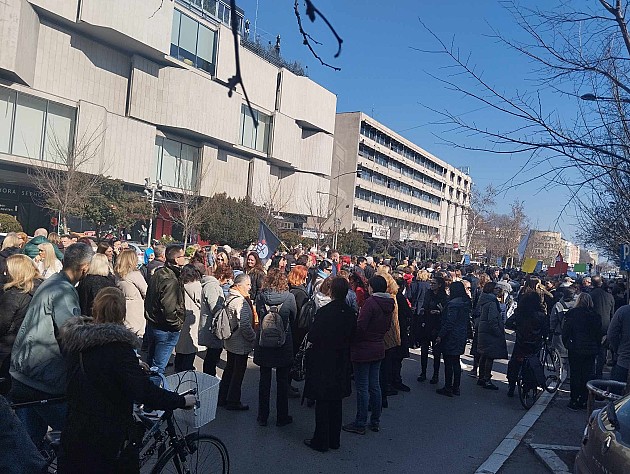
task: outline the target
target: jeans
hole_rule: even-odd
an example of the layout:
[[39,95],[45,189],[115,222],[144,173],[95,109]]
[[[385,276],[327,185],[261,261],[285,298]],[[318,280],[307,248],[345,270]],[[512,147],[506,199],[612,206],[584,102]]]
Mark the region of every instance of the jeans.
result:
[[379,382],[379,376],[381,360],[372,362],[353,362],[355,383],[357,395],[357,410],[355,424],[360,427],[366,427],[367,423],[368,409],[368,405],[371,410],[371,415],[370,424],[373,426],[378,426],[380,422],[380,417],[382,409],[381,389]]
[[221,348],[208,348],[204,359],[203,366],[203,372],[209,375],[216,376],[216,368],[220,360],[223,349]]
[[194,367],[194,362],[196,355],[196,353],[185,354],[181,353],[176,353],[174,361],[174,368],[175,372],[179,372],[191,370],[195,370]]
[[461,377],[460,355],[443,355],[445,368],[445,388],[452,389],[459,389],[460,385]]
[[491,359],[484,356],[480,356],[479,363],[479,379],[484,380],[488,382],[492,379],[492,370],[494,359]]
[[577,403],[586,403],[588,396],[588,390],[586,385],[589,380],[593,378],[593,372],[595,360],[595,355],[590,355],[572,354],[570,352],[568,358],[571,370],[570,389],[571,390],[570,397],[572,402]]
[[247,366],[248,358],[248,354],[237,354],[227,351],[227,364],[220,383],[218,398],[219,403],[225,403],[228,405],[239,405],[241,402],[241,388]]
[[321,449],[327,449],[331,448],[336,449],[340,447],[340,434],[342,423],[342,400],[316,400],[315,411],[315,416],[316,424],[314,433],[311,442],[312,446]]
[[[40,447],[49,426],[54,430],[62,431],[65,425],[67,410],[67,402],[61,403],[54,403],[18,409],[14,411],[23,424],[28,434],[35,445]],[[60,396],[45,393],[25,385],[13,378],[10,398],[13,403],[20,403],[55,398]]]
[[[277,421],[285,421],[288,417],[288,379],[289,367],[278,367],[276,370],[276,399]],[[272,367],[260,367],[259,394],[258,421],[268,421],[269,413]]]
[[175,332],[165,331],[157,329],[152,323],[147,322],[145,336],[148,340],[148,364],[152,367],[157,367],[159,373],[163,374],[169,361],[180,335],[179,331]]

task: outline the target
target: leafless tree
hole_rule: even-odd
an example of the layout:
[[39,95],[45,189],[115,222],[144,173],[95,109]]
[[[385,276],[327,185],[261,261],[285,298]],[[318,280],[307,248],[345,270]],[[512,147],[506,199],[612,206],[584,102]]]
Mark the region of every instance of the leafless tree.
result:
[[100,193],[100,184],[109,167],[108,160],[103,158],[101,151],[105,130],[101,125],[94,127],[88,127],[88,131],[71,143],[66,138],[58,137],[52,128],[46,137],[47,143],[45,156],[53,160],[45,162],[31,156],[29,174],[33,183],[40,194],[36,199],[37,204],[56,213],[58,218],[58,232],[63,233],[68,231],[68,216],[82,216],[85,205],[94,195]]
[[465,214],[464,217],[467,223],[465,251],[473,256],[483,252],[481,250],[483,243],[480,233],[485,231],[484,226],[488,219],[490,213],[495,204],[496,190],[492,185],[488,185],[483,191],[478,191],[475,185],[470,192],[470,205],[464,209]]

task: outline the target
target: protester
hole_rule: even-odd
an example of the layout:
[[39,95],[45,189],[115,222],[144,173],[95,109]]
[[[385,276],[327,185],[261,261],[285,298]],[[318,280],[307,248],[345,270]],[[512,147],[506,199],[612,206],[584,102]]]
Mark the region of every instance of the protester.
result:
[[130,249],[124,249],[117,258],[114,270],[118,288],[123,292],[126,302],[126,316],[125,323],[127,327],[139,337],[144,337],[146,322],[144,315],[144,303],[146,296],[148,287],[142,274],[137,268],[137,257],[135,251]]
[[[82,242],[72,245],[66,249],[62,271],[52,276],[41,284],[30,303],[23,322],[17,334],[12,350],[10,372],[12,378],[11,399],[16,403],[47,399],[64,396],[66,388],[66,365],[57,339],[59,328],[69,317],[81,315],[78,294],[75,286],[87,273],[94,251]],[[60,403],[20,409],[18,414],[35,444],[39,446],[49,426],[56,430],[61,430],[65,424],[66,403]]]
[[461,368],[460,357],[464,352],[467,338],[467,329],[471,311],[471,302],[470,297],[461,281],[455,281],[450,286],[450,294],[446,312],[443,318],[436,342],[440,347],[441,353],[444,359],[445,375],[445,384],[443,388],[436,390],[438,394],[447,396],[460,395]]
[[562,329],[563,344],[567,348],[569,363],[571,367],[571,375],[570,386],[571,390],[569,408],[575,410],[586,408],[588,395],[587,382],[593,378],[595,358],[598,353],[601,342],[601,329],[602,323],[601,318],[593,308],[592,294],[583,292],[578,297],[575,307],[566,313]]
[[558,353],[561,359],[561,380],[563,381],[570,376],[570,367],[568,359],[568,352],[562,341],[562,327],[566,313],[575,306],[576,299],[574,287],[564,287],[562,290],[562,295],[559,301],[555,304],[551,310],[549,318],[549,323],[550,329],[553,333],[552,342],[554,348]]
[[247,256],[245,273],[250,276],[251,284],[251,292],[250,297],[252,301],[256,301],[257,296],[262,287],[265,274],[264,268],[259,256],[256,252],[250,252]]
[[368,407],[371,411],[370,426],[371,431],[379,431],[382,407],[381,390],[379,382],[380,365],[385,356],[385,346],[384,337],[392,322],[395,301],[387,291],[387,281],[379,274],[370,279],[369,284],[371,295],[364,304],[357,319],[357,327],[351,343],[351,359],[353,367],[357,397],[357,409],[355,421],[341,427],[345,431],[365,435],[368,422]]
[[[283,426],[292,423],[293,419],[288,412],[288,391],[289,369],[293,361],[293,346],[290,322],[296,318],[297,312],[295,297],[290,293],[285,271],[277,267],[269,270],[263,283],[263,288],[256,301],[256,306],[260,324],[255,344],[254,355],[254,363],[260,367],[258,415],[257,419],[260,426],[266,426],[268,421],[272,368],[276,368],[276,407],[277,413],[276,426]],[[264,317],[271,311],[279,313],[285,336],[283,343],[276,347],[261,346],[260,342],[264,335],[265,327]]]
[[417,271],[416,278],[411,281],[409,288],[408,298],[411,303],[412,319],[411,336],[412,340],[410,345],[415,348],[420,347],[420,338],[422,331],[422,327],[421,327],[424,308],[424,301],[427,294],[430,289],[429,278],[429,273],[425,270]]
[[0,295],[0,379],[4,378],[5,382],[0,382],[0,395],[5,395],[9,390],[11,385],[9,371],[12,347],[33,296],[41,281],[41,277],[32,260],[24,255],[17,254],[9,257],[5,260],[6,272],[6,280]]
[[594,310],[599,316],[601,323],[601,343],[598,348],[598,353],[596,357],[595,374],[595,378],[601,379],[603,374],[603,368],[606,362],[608,345],[606,337],[610,323],[614,315],[615,309],[615,301],[614,296],[603,288],[603,281],[601,276],[594,276],[589,280],[593,287],[583,291],[589,293],[592,299]]
[[425,298],[423,312],[420,320],[421,364],[421,372],[417,381],[425,381],[428,362],[428,358],[429,344],[432,348],[433,360],[433,373],[430,383],[437,384],[439,379],[439,371],[440,365],[441,349],[439,345],[436,341],[441,325],[441,321],[446,309],[448,301],[448,296],[446,292],[446,284],[444,278],[437,276],[433,276],[430,281],[430,289]]
[[21,253],[21,239],[14,233],[8,233],[2,243],[2,248],[0,251],[0,288],[6,283],[7,279],[6,273],[7,269],[6,260],[12,255]]
[[492,369],[494,360],[508,359],[504,322],[499,304],[498,297],[503,291],[497,282],[489,282],[484,285],[483,290],[478,302],[480,306],[481,311],[478,322],[478,341],[477,350],[480,355],[479,366],[479,377],[477,384],[486,389],[494,390],[498,390],[498,387],[492,383]]
[[183,286],[184,290],[185,316],[178,341],[175,347],[175,354],[174,366],[175,372],[179,372],[187,370],[194,370],[194,363],[197,353],[200,349],[198,339],[200,315],[202,292],[202,285],[201,283],[202,275],[198,267],[193,264],[187,264],[182,268],[180,276],[180,282]]
[[108,260],[108,264],[110,268],[110,272],[113,273],[114,271],[114,249],[109,243],[104,241],[99,243],[96,250],[96,254],[102,254],[106,256]]
[[[45,243],[51,243],[47,238],[48,234],[47,230],[43,228],[39,228],[33,233],[34,237],[23,245],[23,253],[33,259],[39,255],[39,245]],[[55,256],[59,261],[63,260],[64,254],[55,246],[53,248]],[[22,232],[18,232],[17,235],[21,237],[24,242],[28,237]]]
[[106,256],[102,254],[95,254],[91,262],[86,276],[82,279],[77,287],[81,311],[81,315],[92,316],[92,306],[98,292],[103,288],[117,286],[114,277],[111,273],[110,274],[108,260]]
[[478,377],[478,372],[480,357],[478,349],[478,337],[479,333],[478,329],[479,319],[481,315],[481,308],[480,299],[486,283],[490,282],[490,277],[485,273],[481,273],[477,281],[477,286],[475,289],[471,289],[472,293],[472,323],[473,335],[470,352],[473,357],[473,366],[469,374],[471,377]]
[[139,447],[124,447],[134,423],[132,415],[134,402],[147,404],[156,409],[169,410],[194,406],[196,399],[194,395],[183,396],[155,386],[140,366],[134,350],[138,338],[124,326],[126,306],[124,294],[118,288],[104,288],[97,296],[93,308],[94,322],[80,317],[69,318],[62,326],[60,332],[61,342],[67,354],[69,379],[67,391],[68,415],[61,439],[62,452],[59,457],[59,474],[84,473],[139,472]]
[[401,329],[399,323],[397,295],[399,289],[398,285],[392,276],[380,269],[376,273],[382,276],[387,281],[387,288],[386,292],[391,296],[394,302],[394,307],[392,313],[392,318],[390,326],[384,337],[385,351],[385,356],[380,366],[379,381],[381,389],[381,401],[383,409],[388,407],[388,395],[396,395],[397,391],[391,386],[393,382],[392,376],[394,369],[394,362],[397,357],[401,343]]
[[[300,328],[297,323],[300,319],[302,308],[309,298],[306,289],[306,281],[308,274],[308,270],[306,266],[300,265],[295,265],[293,269],[289,273],[287,278],[289,285],[289,291],[295,298],[297,311],[297,315],[295,319],[291,324],[291,328],[293,345],[293,352],[294,358],[297,353],[304,338],[308,331],[308,328]],[[296,393],[299,397],[299,390],[291,386],[291,380],[289,380],[289,397]]]
[[256,337],[254,329],[253,308],[250,297],[251,291],[251,277],[243,273],[236,277],[225,305],[228,311],[229,318],[233,323],[235,328],[231,336],[224,341],[224,347],[227,353],[227,363],[221,381],[218,398],[218,406],[225,406],[226,410],[238,411],[248,411],[249,405],[241,403],[241,387],[247,369],[248,355],[252,351]]
[[179,245],[172,245],[166,248],[166,265],[156,270],[151,278],[148,288],[145,301],[145,309],[146,327],[145,334],[148,346],[148,362],[151,367],[156,367],[159,373],[163,374],[178,340],[185,316],[185,310],[183,286],[179,280],[181,269],[185,260],[184,250]]
[[47,279],[53,275],[60,272],[62,268],[62,262],[56,257],[53,245],[50,243],[46,242],[38,245],[39,255],[34,260],[39,272],[43,279]]
[[630,367],[630,305],[622,305],[615,313],[607,331],[607,338],[610,349],[616,354],[616,360],[611,372],[610,379],[622,382],[628,382],[628,374]]
[[340,434],[342,423],[342,399],[351,395],[350,377],[351,373],[350,350],[351,339],[356,326],[356,321],[354,313],[345,302],[348,284],[344,278],[336,277],[331,279],[331,303],[318,310],[308,336],[311,346],[308,353],[304,396],[315,401],[315,429],[312,438],[304,441],[306,445],[317,451],[323,452],[329,449],[340,449]]
[[151,278],[157,269],[163,267],[165,263],[166,259],[166,247],[162,245],[157,245],[153,247],[154,258],[150,259],[150,254],[146,255],[145,256],[146,274],[144,275],[148,285]]

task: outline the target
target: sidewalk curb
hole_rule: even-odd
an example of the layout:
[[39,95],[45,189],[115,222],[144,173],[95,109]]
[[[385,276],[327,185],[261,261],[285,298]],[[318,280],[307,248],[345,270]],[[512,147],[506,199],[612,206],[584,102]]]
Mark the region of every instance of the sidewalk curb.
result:
[[493,452],[476,470],[474,474],[496,474],[518,446],[529,430],[540,417],[557,392],[549,393],[545,391],[537,401],[520,420],[497,447]]

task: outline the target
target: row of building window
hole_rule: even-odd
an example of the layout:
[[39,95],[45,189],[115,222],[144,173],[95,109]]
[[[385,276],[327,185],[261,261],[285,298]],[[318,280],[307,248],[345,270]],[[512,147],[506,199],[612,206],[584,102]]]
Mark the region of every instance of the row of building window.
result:
[[61,163],[66,163],[71,157],[71,153],[74,136],[76,109],[58,103],[8,89],[0,87],[0,153],[7,153],[39,160]]
[[397,180],[386,176],[373,170],[370,170],[360,165],[358,165],[359,176],[360,178],[402,193],[427,202],[438,205],[441,203],[441,199],[437,196],[431,194],[408,185]]
[[431,160],[422,154],[401,143],[387,134],[366,123],[365,121],[361,121],[361,134],[366,137],[388,148],[406,158],[438,174],[442,175],[445,173],[446,169]]
[[[229,27],[231,26],[231,18],[232,12],[228,2],[220,0],[177,0],[178,3],[203,17],[209,17],[215,20],[217,20]],[[238,27],[238,31],[241,32],[243,23],[243,11],[237,8],[236,12]]]
[[215,72],[217,41],[217,32],[205,26],[187,15],[182,13],[174,9],[170,52],[171,56],[176,58],[190,65],[208,72],[213,75]]
[[429,235],[433,235],[438,233],[438,228],[421,224],[413,223],[399,219],[389,217],[367,211],[362,210],[355,207],[354,210],[354,219],[361,221],[371,223],[387,227],[395,227],[413,232]]
[[[265,153],[269,153],[270,147],[272,124],[272,116],[263,113],[253,108],[253,116],[246,104],[243,104],[241,108],[240,135],[240,139],[239,143],[243,146]],[[258,122],[258,126],[255,127],[254,116]]]
[[422,183],[431,187],[434,189],[442,191],[443,187],[443,183],[421,172],[383,154],[364,144],[359,144],[359,155],[382,166],[392,170],[409,178]]
[[153,181],[159,179],[164,186],[180,189],[194,189],[196,184],[197,168],[201,154],[199,148],[173,139],[161,137],[156,137],[155,146],[155,161],[151,176]]
[[421,216],[433,220],[439,220],[440,213],[405,202],[377,193],[359,187],[355,187],[355,197],[362,200],[389,207],[396,210],[404,212],[409,214]]

